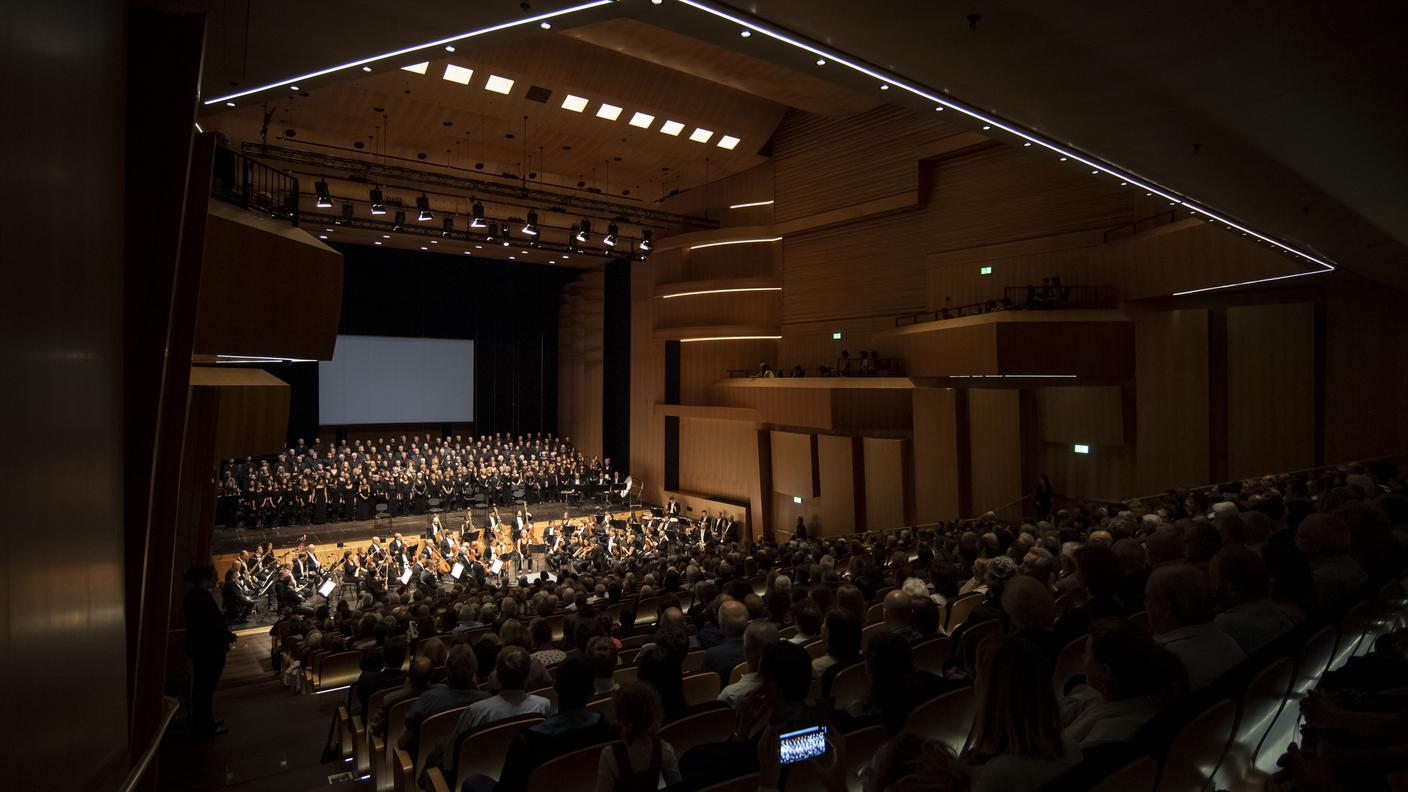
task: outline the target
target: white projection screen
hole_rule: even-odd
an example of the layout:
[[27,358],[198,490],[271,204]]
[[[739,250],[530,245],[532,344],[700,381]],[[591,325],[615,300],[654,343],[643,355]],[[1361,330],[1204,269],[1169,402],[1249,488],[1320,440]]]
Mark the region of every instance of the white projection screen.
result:
[[472,423],[474,396],[474,341],[468,340],[348,335],[338,335],[332,360],[319,362],[319,424],[338,425],[400,423]]

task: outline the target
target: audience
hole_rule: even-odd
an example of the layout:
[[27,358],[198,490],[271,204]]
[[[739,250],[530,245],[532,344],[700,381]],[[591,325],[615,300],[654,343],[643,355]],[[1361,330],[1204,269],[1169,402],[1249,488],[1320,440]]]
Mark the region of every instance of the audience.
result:
[[471,792],[525,792],[527,779],[533,769],[545,762],[575,750],[606,742],[610,734],[605,718],[599,713],[586,710],[586,704],[593,690],[593,671],[584,661],[573,660],[564,662],[557,668],[554,686],[557,697],[557,712],[521,731],[510,745],[498,783],[494,785],[491,779],[483,778],[470,787]]
[[744,672],[738,681],[728,685],[721,690],[718,699],[737,709],[744,698],[760,687],[761,683],[759,672],[762,657],[767,648],[778,642],[777,628],[771,623],[760,619],[749,624],[744,634],[744,648],[748,670]]
[[682,777],[672,745],[659,739],[657,732],[662,716],[661,703],[653,688],[637,681],[628,683],[617,690],[613,701],[616,720],[620,730],[620,739],[602,750],[597,771],[596,792],[652,792],[662,784],[680,783]]
[[1145,596],[1150,626],[1156,641],[1180,660],[1186,672],[1190,689],[1196,690],[1204,687],[1245,659],[1245,654],[1236,641],[1221,631],[1213,621],[1214,613],[1210,585],[1206,574],[1190,563],[1160,567],[1150,576]]
[[728,600],[719,605],[718,612],[718,625],[720,640],[706,650],[702,666],[703,670],[716,672],[720,677],[722,684],[727,684],[732,668],[745,660],[745,655],[743,635],[749,620],[747,608],[741,603],[735,600]]
[[531,672],[531,660],[527,651],[517,646],[510,646],[501,651],[497,657],[495,671],[500,687],[498,694],[471,704],[461,717],[455,733],[461,734],[469,729],[498,721],[523,715],[540,715],[545,717],[551,714],[551,704],[546,698],[524,692],[524,684]]
[[1132,741],[1141,727],[1155,716],[1171,700],[1186,689],[1186,675],[1181,662],[1136,625],[1121,619],[1101,619],[1092,623],[1086,640],[1082,671],[1085,679],[1065,699],[1060,708],[1064,737],[1084,750],[1104,744]]
[[1269,579],[1261,556],[1241,545],[1231,545],[1220,550],[1210,561],[1210,572],[1218,603],[1223,609],[1214,619],[1216,627],[1234,639],[1245,654],[1250,655],[1291,629],[1295,624],[1290,615],[1269,598]]
[[1040,650],[1022,639],[1006,636],[992,636],[978,648],[977,711],[970,747],[965,755],[970,771],[972,792],[1005,792],[1018,789],[1035,789],[1076,764],[1081,758],[1080,747],[1063,736],[1060,717],[1050,679],[1051,668]]

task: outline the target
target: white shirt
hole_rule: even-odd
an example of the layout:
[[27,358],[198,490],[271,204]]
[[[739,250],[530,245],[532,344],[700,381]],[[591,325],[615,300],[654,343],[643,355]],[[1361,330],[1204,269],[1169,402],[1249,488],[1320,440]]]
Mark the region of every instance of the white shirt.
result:
[[1155,636],[1155,640],[1179,658],[1187,673],[1190,692],[1201,689],[1243,661],[1247,657],[1236,641],[1223,632],[1211,621],[1172,630]]
[[717,699],[736,709],[749,694],[761,687],[762,680],[759,674],[755,672],[745,672],[738,682],[729,685],[722,689]]

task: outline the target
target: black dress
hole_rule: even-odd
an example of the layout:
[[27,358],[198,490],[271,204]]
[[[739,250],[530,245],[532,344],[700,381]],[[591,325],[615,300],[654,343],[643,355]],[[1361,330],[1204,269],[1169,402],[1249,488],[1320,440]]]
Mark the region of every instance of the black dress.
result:
[[186,635],[186,651],[192,663],[190,718],[192,729],[199,734],[209,734],[215,730],[215,722],[212,709],[214,693],[225,664],[226,654],[235,636],[228,628],[224,617],[210,592],[197,586],[186,594],[184,604]]
[[313,523],[319,525],[326,523],[328,512],[328,495],[326,485],[320,484],[314,489],[313,506]]

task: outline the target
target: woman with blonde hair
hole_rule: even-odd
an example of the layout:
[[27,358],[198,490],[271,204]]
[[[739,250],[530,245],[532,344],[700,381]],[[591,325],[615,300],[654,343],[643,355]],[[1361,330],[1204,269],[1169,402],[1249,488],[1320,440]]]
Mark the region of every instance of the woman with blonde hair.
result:
[[1081,760],[1081,750],[1063,737],[1059,712],[1051,682],[1052,670],[1042,651],[1033,644],[1020,638],[999,635],[985,639],[978,649],[977,710],[972,742],[964,757],[969,766],[973,792],[981,792],[1038,788]]

